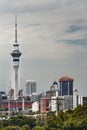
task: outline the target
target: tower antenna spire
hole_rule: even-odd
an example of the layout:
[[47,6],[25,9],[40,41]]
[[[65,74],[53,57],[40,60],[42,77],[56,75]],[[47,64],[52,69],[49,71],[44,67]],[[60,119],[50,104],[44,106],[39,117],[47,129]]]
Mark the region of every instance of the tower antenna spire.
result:
[[15,15],[15,43],[17,43],[17,12]]

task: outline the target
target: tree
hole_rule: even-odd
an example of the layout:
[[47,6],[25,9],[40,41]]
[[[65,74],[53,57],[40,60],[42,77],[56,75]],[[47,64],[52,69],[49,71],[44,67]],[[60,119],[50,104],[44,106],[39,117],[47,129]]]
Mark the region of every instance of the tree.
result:
[[44,127],[36,126],[36,127],[31,130],[45,130],[45,128]]
[[31,129],[36,125],[36,120],[33,118],[28,117],[24,116],[17,116],[15,117],[11,117],[9,121],[10,123],[10,125],[16,126],[17,125],[21,127],[21,126],[26,125],[26,124],[30,126],[30,130]]
[[52,129],[53,128],[58,128],[59,126],[58,117],[54,114],[56,113],[50,113],[47,117],[47,123],[46,121],[48,128]]
[[29,125],[25,124],[27,125],[23,125],[20,129],[21,130],[30,130],[30,129]]
[[17,126],[9,126],[4,129],[6,130],[19,130],[19,127]]

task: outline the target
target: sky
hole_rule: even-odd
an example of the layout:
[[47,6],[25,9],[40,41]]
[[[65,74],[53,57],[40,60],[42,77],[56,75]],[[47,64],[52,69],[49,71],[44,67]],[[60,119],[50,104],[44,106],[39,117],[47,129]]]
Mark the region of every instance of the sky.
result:
[[36,81],[37,85],[37,92],[44,92],[49,90],[54,81],[58,81],[60,77],[66,76],[70,77],[74,79],[74,88],[78,89],[78,94],[83,96],[87,96],[87,0],[32,0],[0,0],[0,90],[8,91],[9,81],[11,81],[11,86],[13,86],[13,69],[12,58],[10,54],[13,50],[13,46],[15,39],[15,13],[17,13],[18,33],[18,38],[19,48],[22,53],[20,60],[19,76],[20,88],[25,88],[26,81],[31,79]]

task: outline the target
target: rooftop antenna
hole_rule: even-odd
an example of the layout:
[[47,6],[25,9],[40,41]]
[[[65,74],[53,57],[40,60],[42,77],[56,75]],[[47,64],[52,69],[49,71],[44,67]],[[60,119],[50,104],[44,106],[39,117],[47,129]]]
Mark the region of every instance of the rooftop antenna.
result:
[[15,43],[17,43],[17,14],[15,14]]

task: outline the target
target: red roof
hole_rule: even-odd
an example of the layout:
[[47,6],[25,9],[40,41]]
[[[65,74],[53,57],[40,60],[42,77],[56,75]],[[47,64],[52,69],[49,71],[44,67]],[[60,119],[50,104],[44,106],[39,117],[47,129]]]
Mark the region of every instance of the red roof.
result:
[[61,77],[59,80],[59,82],[64,81],[73,81],[73,78],[68,77],[64,76],[66,77]]

